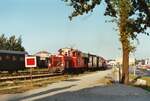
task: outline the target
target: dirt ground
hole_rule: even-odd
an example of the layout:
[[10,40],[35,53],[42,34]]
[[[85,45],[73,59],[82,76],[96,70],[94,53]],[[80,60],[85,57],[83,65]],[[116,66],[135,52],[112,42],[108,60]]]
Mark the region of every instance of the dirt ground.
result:
[[128,86],[117,84],[109,84],[105,78],[111,75],[112,71],[111,70],[108,70],[104,71],[98,71],[93,73],[80,76],[76,77],[72,77],[66,80],[63,80],[56,83],[49,84],[48,86],[38,89],[31,90],[23,93],[15,94],[10,94],[2,95],[0,96],[2,101],[148,101],[150,94],[150,93],[140,88]]

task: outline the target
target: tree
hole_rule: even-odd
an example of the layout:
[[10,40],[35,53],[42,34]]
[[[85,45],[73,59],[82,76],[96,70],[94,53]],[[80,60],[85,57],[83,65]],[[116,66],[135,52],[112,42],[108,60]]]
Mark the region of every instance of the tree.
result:
[[7,40],[4,34],[3,33],[0,37],[0,49],[4,49],[3,50],[7,48],[4,46],[6,46],[6,42]]
[[[149,35],[148,31],[147,33],[147,28],[150,27],[150,8],[149,10],[150,4],[150,0],[105,0],[106,6],[105,12],[104,15],[106,16],[110,16],[112,17],[112,21],[117,23],[119,32],[119,36],[122,48],[122,55],[123,59],[122,64],[123,69],[122,70],[122,77],[121,82],[125,84],[128,84],[129,82],[129,55],[135,48],[134,44],[133,46],[133,41],[136,40],[138,40],[137,35],[143,33],[147,35]],[[88,13],[93,11],[95,7],[101,4],[102,0],[62,0],[65,2],[69,3],[69,6],[73,7],[73,11],[71,15],[69,17],[70,21],[74,17]]]
[[22,45],[22,40],[21,35],[17,40],[16,46],[16,50],[25,51],[25,49]]
[[2,34],[0,37],[0,49],[3,50],[8,50],[21,51],[25,51],[24,47],[22,45],[22,40],[21,36],[17,38],[16,37],[15,35],[8,37],[8,38],[4,36],[6,35]]

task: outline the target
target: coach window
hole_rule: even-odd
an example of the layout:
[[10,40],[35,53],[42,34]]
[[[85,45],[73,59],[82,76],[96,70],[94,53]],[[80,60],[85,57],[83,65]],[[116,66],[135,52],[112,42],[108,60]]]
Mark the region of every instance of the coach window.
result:
[[22,57],[20,57],[20,61],[24,61],[24,58]]
[[0,61],[2,61],[2,56],[0,56]]
[[6,60],[9,60],[10,58],[11,57],[7,55],[6,58]]
[[16,57],[14,55],[12,58],[13,61],[16,61]]

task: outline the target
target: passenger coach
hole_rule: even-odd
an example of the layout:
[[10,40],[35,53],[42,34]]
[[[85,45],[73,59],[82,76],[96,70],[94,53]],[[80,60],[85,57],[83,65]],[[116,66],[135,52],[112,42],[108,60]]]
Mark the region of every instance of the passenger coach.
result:
[[0,71],[7,71],[11,72],[20,70],[24,70],[25,68],[25,61],[24,63],[25,59],[25,55],[27,55],[27,52],[16,51],[4,50],[0,50]]

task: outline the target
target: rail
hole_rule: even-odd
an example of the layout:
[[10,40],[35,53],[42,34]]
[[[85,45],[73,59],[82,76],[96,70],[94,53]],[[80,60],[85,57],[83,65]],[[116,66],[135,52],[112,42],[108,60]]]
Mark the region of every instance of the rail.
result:
[[[27,80],[31,79],[31,75],[30,74],[28,75],[18,76],[6,77],[2,77],[0,78],[0,82],[10,81],[15,80]],[[42,78],[47,77],[59,76],[63,74],[61,73],[51,73],[49,74],[42,74],[32,75],[32,79]]]

